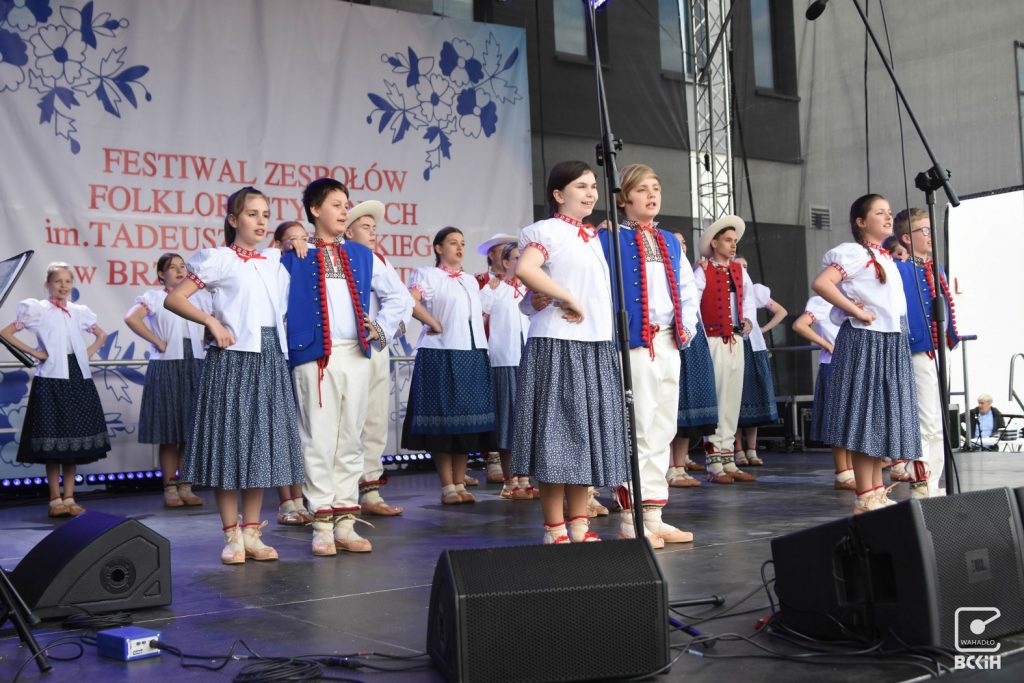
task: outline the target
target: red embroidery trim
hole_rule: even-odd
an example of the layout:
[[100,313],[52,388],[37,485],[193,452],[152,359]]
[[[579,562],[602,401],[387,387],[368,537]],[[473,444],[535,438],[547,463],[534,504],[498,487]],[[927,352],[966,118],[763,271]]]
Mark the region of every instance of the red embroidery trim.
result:
[[590,225],[556,212],[553,217],[578,228],[577,236],[585,243],[596,236],[596,229]]
[[817,319],[815,315],[810,311],[805,311],[804,314],[810,317],[812,323],[816,323]]
[[576,227],[580,228],[584,227],[584,223],[571,217],[556,212],[553,216],[553,218],[560,220]]
[[525,296],[525,292],[523,288],[521,288],[521,283],[518,278],[512,277],[514,278],[502,280],[514,290],[513,299],[521,298]]
[[848,278],[847,273],[843,267],[837,263],[832,262],[827,266],[837,270],[841,275],[843,280]]
[[539,251],[543,254],[545,262],[549,260],[549,254],[546,248],[541,244],[537,242],[531,242],[525,245],[524,250],[532,247]]
[[234,243],[229,246],[243,262],[247,262],[250,260],[264,260],[267,258],[258,252],[247,250],[238,246]]
[[455,279],[461,277],[463,271],[459,270],[455,270],[448,267],[443,264],[439,264],[437,267],[448,275],[448,277]]
[[206,284],[202,281],[193,272],[189,271],[186,277],[194,282],[201,289],[206,288]]

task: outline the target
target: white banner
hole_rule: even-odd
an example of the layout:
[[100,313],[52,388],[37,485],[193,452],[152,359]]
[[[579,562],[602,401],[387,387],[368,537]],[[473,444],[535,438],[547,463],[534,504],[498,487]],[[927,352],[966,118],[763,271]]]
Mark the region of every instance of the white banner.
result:
[[[130,332],[121,320],[137,295],[157,284],[155,261],[165,251],[189,254],[222,243],[223,199],[242,185],[255,185],[270,197],[273,222],[304,219],[301,189],[316,177],[331,176],[347,184],[354,202],[375,198],[386,203],[385,225],[378,226],[378,249],[406,275],[411,268],[433,263],[431,236],[445,224],[463,228],[470,250],[466,270],[486,268],[472,247],[496,231],[515,233],[532,220],[530,137],[525,35],[521,29],[397,12],[329,0],[191,0],[30,1],[0,4],[0,133],[4,157],[0,169],[0,225],[5,239],[0,259],[33,248],[36,256],[0,313],[0,323],[11,322],[18,299],[45,297],[44,272],[49,261],[68,261],[76,274],[75,300],[92,307],[110,337],[98,355],[104,359],[145,359],[147,344]],[[135,432],[145,366],[96,368],[95,375],[114,445],[111,457],[83,471],[115,471],[155,467],[155,449],[137,444]],[[4,369],[0,389],[0,477],[38,473],[14,462],[31,372]]]

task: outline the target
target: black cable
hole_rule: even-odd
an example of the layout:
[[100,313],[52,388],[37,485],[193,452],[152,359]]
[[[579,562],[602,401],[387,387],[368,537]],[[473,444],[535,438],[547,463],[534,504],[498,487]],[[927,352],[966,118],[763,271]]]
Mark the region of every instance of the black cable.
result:
[[[53,661],[62,662],[73,661],[78,659],[83,656],[85,649],[78,636],[74,636],[64,635],[53,640],[42,646],[39,652],[25,660],[19,667],[12,678],[10,683],[16,683],[19,677],[28,666],[41,656],[45,656]],[[57,656],[50,652],[53,648],[65,645],[73,645],[77,647],[77,653],[70,656]]]
[[[158,649],[169,653],[178,657],[181,667],[187,669],[199,669],[216,672],[222,670],[233,659],[248,659],[253,658],[262,659],[262,656],[257,653],[243,640],[235,640],[226,655],[199,655],[186,653],[174,646],[162,641],[152,641],[151,646]],[[189,663],[189,659],[206,660],[223,660],[219,664],[213,665],[202,663]],[[251,656],[242,655],[236,657],[235,650],[239,647],[244,648]]]
[[61,607],[72,607],[82,612],[82,614],[68,616],[62,623],[63,628],[71,630],[102,630],[127,626],[133,624],[133,614],[126,612],[117,612],[109,614],[97,615],[79,605],[61,605]]

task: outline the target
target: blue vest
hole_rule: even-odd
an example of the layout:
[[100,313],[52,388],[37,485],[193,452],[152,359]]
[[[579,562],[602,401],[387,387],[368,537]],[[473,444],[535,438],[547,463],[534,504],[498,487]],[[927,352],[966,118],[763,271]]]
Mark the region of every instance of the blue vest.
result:
[[[321,359],[332,342],[324,337],[324,323],[327,317],[326,284],[317,254],[317,247],[311,246],[306,257],[300,260],[293,251],[282,254],[282,264],[289,272],[291,279],[288,298],[287,335],[289,354],[289,367],[293,367]],[[352,241],[347,241],[339,246],[348,256],[352,278],[355,282],[360,306],[365,315],[369,310],[374,252],[365,246]],[[370,345],[365,342],[363,320],[356,320],[356,326],[360,333],[360,345],[368,358],[371,353]]]
[[[895,261],[900,273],[907,305],[907,316],[911,353],[918,353],[934,351],[932,306],[933,298],[929,285],[926,268],[909,261]],[[947,342],[950,349],[954,348],[960,341],[950,303],[945,299],[947,328]],[[936,291],[941,293],[940,285],[936,282]],[[942,279],[946,277],[942,271]],[[922,310],[922,300],[924,305]]]
[[[649,345],[643,341],[641,330],[643,318],[642,299],[643,283],[646,278],[645,263],[640,263],[639,250],[636,240],[636,230],[622,227],[619,234],[626,308],[631,348],[645,347]],[[666,245],[671,262],[665,264],[667,270],[670,267],[678,289],[681,256],[681,247],[676,239],[667,231],[658,229]],[[674,336],[678,347],[682,347],[685,343],[680,315],[680,304],[676,300],[675,305]],[[607,261],[611,266],[613,259],[610,230],[599,230],[599,238]],[[613,272],[611,282],[613,301],[616,301],[618,284]],[[678,299],[679,293],[677,289],[675,295]]]

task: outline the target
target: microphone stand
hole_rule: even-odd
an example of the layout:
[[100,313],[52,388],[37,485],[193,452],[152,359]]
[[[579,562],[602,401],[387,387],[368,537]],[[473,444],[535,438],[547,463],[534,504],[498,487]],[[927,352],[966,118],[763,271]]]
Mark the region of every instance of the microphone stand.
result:
[[[596,14],[594,0],[582,0],[586,11],[588,36],[592,50],[597,88],[598,110],[602,134],[601,141],[596,148],[597,164],[604,169],[606,199],[608,206],[612,250],[611,276],[615,284],[615,295],[617,331],[622,372],[623,399],[627,415],[627,433],[630,465],[632,518],[638,539],[643,539],[644,529],[637,444],[630,357],[630,341],[627,312],[625,307],[624,286],[620,239],[620,226],[615,195],[620,189],[618,170],[616,166],[616,154],[622,147],[621,141],[612,133],[602,72],[596,26]],[[699,598],[670,603],[671,607],[709,604],[720,605],[724,603],[724,597],[716,594],[705,598]],[[700,635],[696,630],[680,622],[673,625],[696,637]]]

